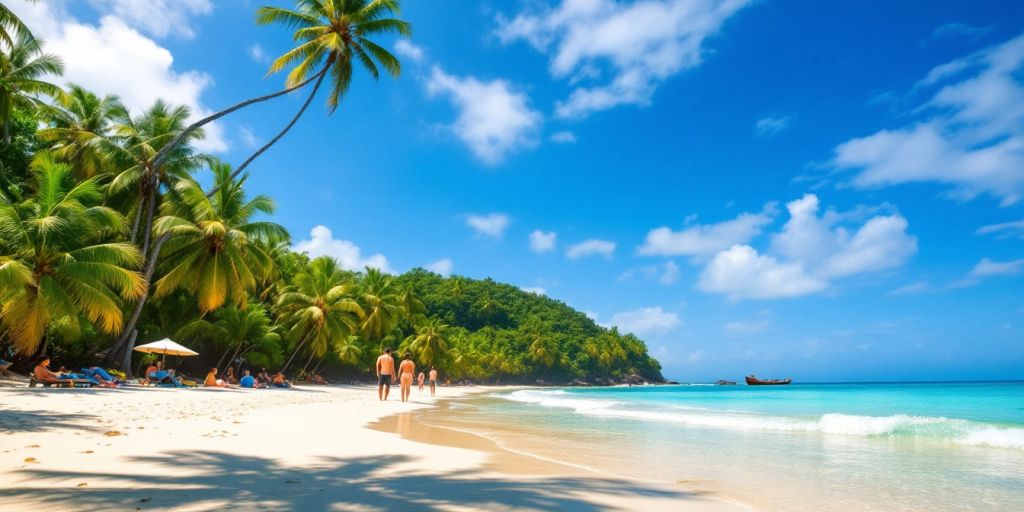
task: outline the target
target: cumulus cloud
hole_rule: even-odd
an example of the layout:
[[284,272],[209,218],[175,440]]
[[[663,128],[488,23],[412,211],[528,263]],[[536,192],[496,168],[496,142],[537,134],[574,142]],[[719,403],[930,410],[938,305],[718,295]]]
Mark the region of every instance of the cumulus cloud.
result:
[[568,248],[565,255],[570,259],[576,259],[589,256],[599,255],[609,259],[613,257],[616,246],[614,242],[598,239],[589,239],[573,245]]
[[758,120],[755,124],[755,130],[758,136],[768,137],[775,135],[789,126],[789,117],[783,117],[781,118],[765,118]]
[[935,182],[950,185],[949,195],[955,199],[968,200],[985,193],[997,198],[1004,207],[1017,203],[1024,193],[1024,34],[1007,42],[933,68],[915,87],[915,91],[936,90],[924,104],[913,112],[922,118],[904,127],[880,131],[864,137],[852,139],[837,146],[831,164],[833,168],[855,172],[851,182],[854,187],[869,188],[919,182]]
[[1003,262],[994,261],[988,258],[982,258],[969,273],[969,277],[980,278],[1007,275],[1014,275],[1020,273],[1024,268],[1024,259],[1020,259]]
[[396,273],[390,266],[386,257],[381,254],[375,254],[368,257],[364,257],[360,248],[351,241],[334,239],[331,230],[323,225],[317,225],[310,232],[310,239],[300,241],[292,247],[293,251],[306,253],[311,257],[328,256],[334,258],[342,268],[352,271],[362,271],[367,267],[375,268],[387,273]]
[[496,238],[500,238],[510,223],[510,219],[506,214],[500,213],[491,213],[486,215],[472,214],[468,215],[466,220],[468,226],[476,232],[477,236]]
[[983,226],[976,230],[976,234],[982,235],[993,234],[1000,239],[1015,237],[1024,239],[1024,219],[1018,221],[1014,221]]
[[90,4],[99,11],[110,13],[124,20],[129,24],[155,37],[162,38],[172,34],[185,38],[191,38],[195,36],[192,26],[192,17],[199,15],[205,15],[213,12],[213,3],[209,0],[90,0]]
[[422,48],[412,43],[406,39],[400,39],[394,43],[395,52],[400,56],[419,64],[425,62],[426,58],[426,53]]
[[[96,25],[81,22],[62,9],[60,4],[43,2],[34,3],[18,2],[9,5],[23,19],[36,36],[45,40],[47,52],[61,57],[65,65],[64,83],[74,83],[100,94],[116,94],[133,113],[139,113],[148,108],[158,99],[163,99],[173,104],[189,106],[193,120],[212,113],[200,100],[201,95],[214,81],[205,73],[192,70],[178,71],[173,68],[174,57],[170,51],[140,32],[130,23],[140,23],[135,18],[121,18],[117,6],[127,6],[133,2],[121,1],[110,5],[112,14],[103,16]],[[194,144],[201,151],[222,152],[228,148],[221,125],[212,123],[204,127],[206,138]],[[173,12],[180,13],[187,12],[174,7]]]
[[675,256],[693,256],[700,257],[713,255],[734,245],[746,243],[762,232],[763,228],[772,222],[776,214],[775,203],[769,203],[761,213],[743,213],[734,219],[713,224],[690,226],[680,231],[673,231],[670,227],[664,226],[651,230],[647,235],[644,245],[638,248],[638,253],[642,255]]
[[823,291],[836,279],[899,268],[917,252],[917,239],[907,232],[909,223],[900,214],[874,215],[855,228],[845,225],[864,213],[844,214],[829,210],[819,215],[819,200],[814,194],[808,194],[786,205],[790,217],[781,230],[771,236],[770,250],[764,255],[747,244],[737,244],[715,255],[699,274],[697,287],[705,292],[726,294],[730,299],[766,299],[796,297]]
[[529,236],[530,249],[534,252],[539,253],[552,251],[556,246],[557,233],[553,232],[545,232],[541,230],[534,230]]
[[527,96],[512,86],[509,82],[499,79],[483,81],[471,76],[459,77],[447,74],[439,67],[435,66],[427,82],[427,92],[432,96],[445,96],[458,111],[456,119],[448,128],[469,147],[470,151],[484,164],[495,165],[501,162],[510,154],[520,149],[534,147],[539,143],[537,134],[543,118],[539,112],[530,108]]
[[746,0],[649,0],[627,3],[610,0],[565,0],[555,8],[533,5],[510,19],[499,14],[497,36],[503,43],[524,40],[537,50],[550,56],[550,72],[554,77],[567,80],[575,86],[568,99],[557,103],[556,114],[560,117],[582,117],[594,112],[626,104],[647,106],[659,83],[676,73],[698,66],[706,53],[705,40],[717,33],[725,20],[750,2]]
[[634,334],[638,336],[664,334],[679,326],[681,322],[677,314],[665,311],[659,306],[620,312],[613,314],[610,324],[619,328],[621,331]]
[[446,277],[451,274],[453,267],[453,261],[449,258],[444,258],[428,264],[427,264],[425,268],[430,271]]
[[570,131],[559,131],[551,135],[551,141],[562,144],[571,143],[575,143],[577,140],[576,136]]

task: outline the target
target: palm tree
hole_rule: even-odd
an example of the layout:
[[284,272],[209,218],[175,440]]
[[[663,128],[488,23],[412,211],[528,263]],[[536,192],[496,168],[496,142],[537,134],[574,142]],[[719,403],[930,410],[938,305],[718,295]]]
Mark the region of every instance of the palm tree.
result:
[[252,350],[263,351],[279,350],[281,336],[277,333],[273,324],[265,309],[260,304],[252,304],[245,308],[231,306],[223,308],[214,313],[212,321],[202,318],[192,321],[178,330],[177,336],[182,338],[213,341],[218,347],[225,349],[216,366],[223,369],[222,365],[226,359],[229,367],[237,357]]
[[362,308],[350,296],[351,286],[335,260],[324,255],[311,261],[308,268],[295,276],[292,289],[280,295],[276,306],[279,318],[288,329],[288,337],[298,343],[282,370],[286,370],[300,351],[309,343],[311,347],[311,353],[322,357],[330,347],[340,340],[346,340],[357,331],[360,319],[364,314]]
[[431,366],[444,355],[448,348],[448,344],[447,333],[449,326],[444,323],[439,318],[435,317],[430,319],[418,328],[416,335],[410,336],[407,340],[408,345],[412,352],[416,354],[420,362],[427,366]]
[[[0,42],[9,48],[15,45],[17,39],[25,38],[32,39],[33,36],[27,27],[10,8],[3,4],[0,4]],[[27,0],[34,3],[36,0]]]
[[19,204],[0,204],[0,321],[20,354],[33,354],[38,349],[49,325],[60,324],[67,330],[78,331],[81,317],[85,317],[105,333],[116,334],[122,330],[122,300],[136,299],[144,293],[145,281],[136,269],[142,262],[142,256],[132,244],[106,241],[124,232],[125,220],[119,213],[100,204],[103,198],[99,184],[92,178],[75,183],[68,165],[54,160],[50,153],[39,153],[32,166],[36,181],[35,196]]
[[398,293],[392,278],[378,269],[367,267],[360,287],[359,300],[365,312],[360,328],[365,339],[381,342],[396,326],[402,312]]
[[401,71],[400,61],[383,47],[372,41],[369,37],[388,34],[411,35],[411,26],[406,22],[389,16],[399,13],[399,0],[296,0],[296,10],[268,6],[258,9],[256,21],[260,25],[281,24],[294,29],[293,40],[300,44],[271,63],[268,76],[294,65],[286,80],[286,89],[278,93],[246,101],[198,121],[186,129],[187,133],[229,113],[249,105],[270,99],[300,88],[315,80],[313,89],[297,113],[285,128],[236,168],[235,175],[241,173],[248,165],[279,140],[293,127],[309,106],[327,75],[331,76],[330,94],[327,103],[330,114],[334,112],[350,84],[353,70],[352,59],[357,60],[375,80],[379,78],[380,72],[378,65],[397,78]]
[[411,287],[402,287],[398,293],[398,301],[402,314],[407,322],[411,325],[415,325],[418,321],[424,317],[426,311],[426,307],[424,303]]
[[164,203],[161,216],[154,225],[155,235],[171,235],[161,251],[161,277],[155,284],[154,297],[159,298],[177,289],[184,289],[194,293],[201,313],[213,312],[229,300],[239,307],[245,307],[248,292],[255,290],[257,282],[271,273],[273,266],[271,255],[265,251],[266,243],[275,244],[289,239],[287,231],[276,223],[252,220],[258,213],[271,214],[276,207],[268,196],[258,195],[247,202],[243,188],[247,174],[236,180],[231,178],[231,167],[221,162],[211,167],[218,193],[211,198],[206,196],[201,185],[191,177],[180,179],[173,189],[177,200]]
[[343,339],[336,341],[333,348],[341,363],[354,366],[358,364],[363,353],[363,349],[359,344],[360,339],[358,335],[349,335]]
[[549,338],[538,333],[531,334],[531,343],[528,349],[531,359],[535,362],[543,365],[546,369],[542,377],[547,373],[557,360],[556,347],[553,341]]
[[35,39],[29,34],[21,34],[11,45],[10,50],[0,57],[0,131],[3,146],[10,143],[10,120],[12,109],[16,106],[35,108],[43,104],[38,95],[57,97],[61,94],[61,88],[44,80],[47,75],[59,75],[63,73],[63,64],[59,58],[42,52],[41,42]]
[[[173,107],[159,100],[142,115],[134,117],[125,109],[119,109],[113,112],[119,123],[115,127],[115,138],[105,147],[113,152],[122,167],[109,185],[109,193],[116,194],[130,190],[137,190],[138,198],[130,240],[135,242],[140,232],[140,222],[145,214],[141,230],[143,237],[142,252],[150,257],[159,251],[149,252],[149,245],[154,216],[159,204],[161,188],[171,189],[179,179],[186,178],[211,160],[208,156],[195,153],[189,144],[178,144],[157,164],[156,155],[170,147],[169,141],[183,133],[185,123],[191,112],[186,106]],[[194,131],[189,134],[188,141],[201,139],[204,135],[202,131]]]
[[112,135],[114,121],[124,109],[117,96],[108,95],[101,98],[78,85],[70,85],[69,90],[58,97],[56,104],[44,106],[45,117],[49,119],[51,126],[39,131],[39,138],[54,145],[52,151],[55,156],[71,164],[77,178],[85,179],[111,171],[110,167],[111,153],[110,139]]

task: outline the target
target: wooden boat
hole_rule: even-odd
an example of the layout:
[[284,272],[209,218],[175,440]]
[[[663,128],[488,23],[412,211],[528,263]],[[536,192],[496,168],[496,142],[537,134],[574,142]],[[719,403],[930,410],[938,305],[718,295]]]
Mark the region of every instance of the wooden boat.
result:
[[748,385],[787,385],[792,382],[792,378],[780,379],[759,379],[754,375],[750,375],[745,377],[746,383]]
[[736,385],[736,381],[721,380],[717,380],[715,384],[720,386],[725,385]]

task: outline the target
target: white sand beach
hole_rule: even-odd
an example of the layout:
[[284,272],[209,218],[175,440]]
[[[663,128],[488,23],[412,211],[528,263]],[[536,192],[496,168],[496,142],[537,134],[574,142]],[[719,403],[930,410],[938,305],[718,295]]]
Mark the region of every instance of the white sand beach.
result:
[[[0,388],[0,510],[218,510],[232,508],[266,510],[556,510],[735,511],[740,507],[676,488],[587,473],[557,464],[519,460],[516,471],[503,471],[493,463],[498,451],[454,437],[427,444],[381,430],[382,418],[433,405],[433,399],[414,390],[411,403],[400,403],[396,388],[390,401],[381,404],[370,386],[326,386],[282,390],[142,389],[99,390]],[[438,399],[453,398],[472,391],[460,388],[442,388]]]

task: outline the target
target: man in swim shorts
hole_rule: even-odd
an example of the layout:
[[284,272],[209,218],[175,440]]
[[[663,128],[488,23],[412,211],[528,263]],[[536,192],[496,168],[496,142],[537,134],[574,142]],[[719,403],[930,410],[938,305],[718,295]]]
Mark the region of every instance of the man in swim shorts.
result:
[[385,348],[384,353],[378,357],[376,364],[376,372],[378,379],[378,394],[379,400],[384,401],[388,399],[392,378],[394,374],[394,360],[391,355],[391,348]]

